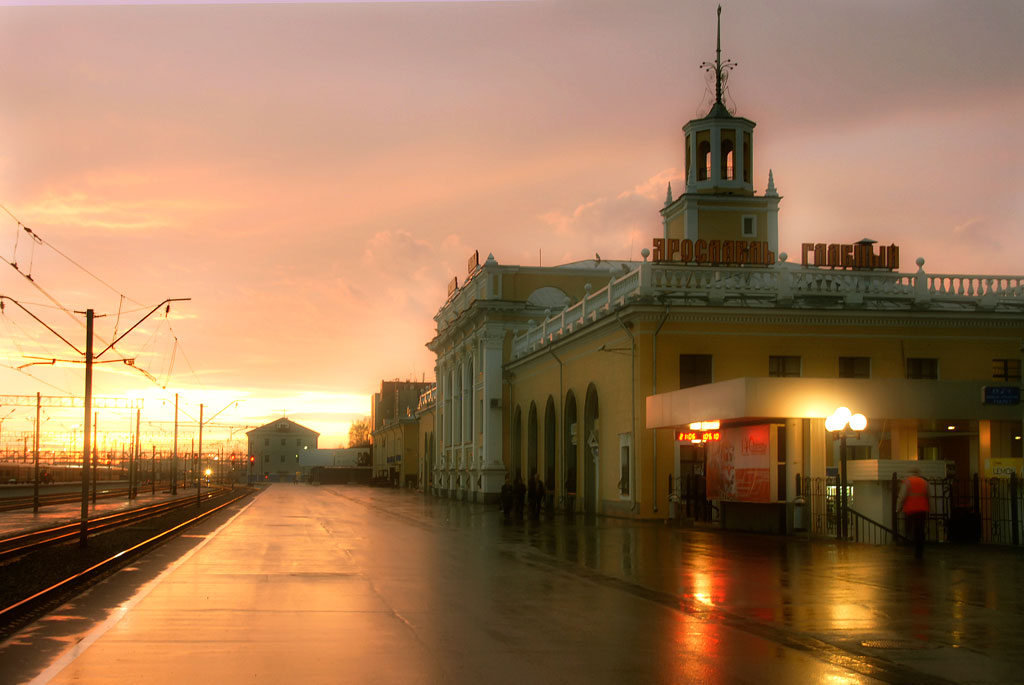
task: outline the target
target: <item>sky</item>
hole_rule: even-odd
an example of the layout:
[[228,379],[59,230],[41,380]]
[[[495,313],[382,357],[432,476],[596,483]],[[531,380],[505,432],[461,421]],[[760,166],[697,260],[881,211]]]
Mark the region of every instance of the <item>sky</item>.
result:
[[[701,62],[715,59],[715,3],[702,0],[381,2],[0,2],[0,214],[0,294],[21,303],[46,326],[9,301],[0,315],[0,395],[80,396],[83,392],[84,309],[94,308],[99,350],[167,298],[190,298],[159,309],[102,356],[93,381],[96,396],[143,399],[143,442],[169,440],[177,393],[183,437],[194,434],[203,403],[209,444],[235,445],[246,430],[285,415],[321,433],[320,447],[342,447],[351,421],[370,412],[370,397],[382,380],[431,378],[434,316],[474,250],[505,264],[551,265],[590,258],[635,259],[658,233],[667,182],[682,191],[683,123],[705,114],[711,103]],[[1024,70],[1024,2],[1002,1],[775,0],[723,2],[722,55],[738,63],[729,80],[728,105],[754,122],[754,190],[763,194],[770,169],[780,195],[780,250],[797,256],[802,242],[852,242],[865,237],[900,244],[903,272],[921,256],[929,273],[1022,274]],[[0,444],[32,430],[35,411],[0,400]],[[112,445],[127,439],[132,412],[109,410],[98,417],[100,434]],[[47,409],[47,432],[71,444],[83,418],[73,411]]]

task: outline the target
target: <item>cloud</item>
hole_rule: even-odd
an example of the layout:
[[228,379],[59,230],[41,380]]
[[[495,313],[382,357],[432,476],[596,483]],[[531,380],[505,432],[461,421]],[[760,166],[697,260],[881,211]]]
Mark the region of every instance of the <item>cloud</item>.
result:
[[668,183],[674,179],[677,185],[673,192],[678,194],[682,182],[676,169],[665,169],[628,189],[613,196],[596,198],[579,205],[569,212],[552,211],[542,214],[540,220],[552,228],[566,250],[565,255],[589,254],[594,250],[602,252],[609,258],[636,258],[636,250],[658,232],[660,226],[659,211],[664,202]]

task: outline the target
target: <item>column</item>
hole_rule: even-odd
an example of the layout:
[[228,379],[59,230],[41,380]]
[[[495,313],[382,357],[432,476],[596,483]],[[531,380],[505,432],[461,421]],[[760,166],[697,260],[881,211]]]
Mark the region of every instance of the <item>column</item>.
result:
[[741,184],[743,184],[744,174],[744,158],[743,154],[744,150],[743,129],[737,128],[734,132],[735,139],[733,165],[734,180],[738,181]]
[[721,158],[721,130],[715,125],[711,130],[711,175],[710,179],[716,185],[720,185],[722,177]]
[[503,396],[502,375],[504,330],[498,326],[487,326],[482,337],[482,358],[479,363],[483,378],[483,415],[480,419],[483,435],[482,452],[479,459],[483,501],[496,501],[503,483],[506,469],[502,457],[503,423]]

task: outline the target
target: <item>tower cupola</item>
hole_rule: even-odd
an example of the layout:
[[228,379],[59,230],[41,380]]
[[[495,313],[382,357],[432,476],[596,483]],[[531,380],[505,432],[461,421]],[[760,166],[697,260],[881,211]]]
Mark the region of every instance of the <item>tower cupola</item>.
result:
[[728,73],[737,65],[731,60],[723,60],[721,52],[721,5],[718,10],[716,55],[714,62],[703,62],[700,67],[714,79],[714,102],[704,117],[689,121],[683,128],[685,136],[685,190],[673,200],[670,185],[666,203],[660,211],[663,219],[662,259],[686,261],[694,256],[698,245],[719,246],[721,252],[708,248],[706,263],[730,263],[751,264],[741,257],[755,249],[762,257],[755,262],[760,263],[778,251],[778,212],[781,199],[770,171],[767,189],[763,195],[756,195],[753,186],[753,121],[734,115],[726,105]]
[[731,60],[721,61],[721,5],[718,10],[716,57],[714,62],[705,62],[700,65],[705,71],[713,75],[715,83],[715,100],[709,112],[702,118],[689,121],[684,127],[686,152],[685,162],[686,172],[686,192],[746,195],[753,195],[752,173],[753,161],[752,136],[755,123],[747,119],[734,116],[725,105],[725,91],[729,73],[737,64]]

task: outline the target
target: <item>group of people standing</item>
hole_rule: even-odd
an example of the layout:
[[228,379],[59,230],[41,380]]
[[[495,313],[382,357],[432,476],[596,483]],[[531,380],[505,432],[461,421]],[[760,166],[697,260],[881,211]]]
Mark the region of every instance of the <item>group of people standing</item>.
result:
[[546,492],[543,480],[538,477],[536,471],[530,475],[527,485],[523,483],[521,475],[517,473],[514,483],[510,481],[510,477],[506,475],[500,494],[500,501],[505,520],[510,520],[514,517],[518,520],[522,520],[524,516],[524,510],[528,504],[530,520],[539,520]]

